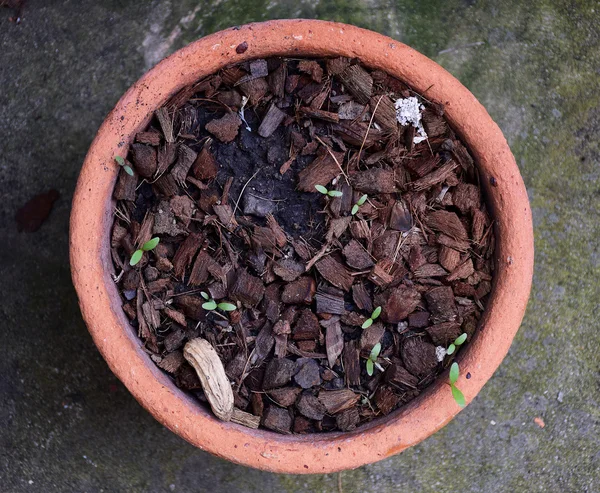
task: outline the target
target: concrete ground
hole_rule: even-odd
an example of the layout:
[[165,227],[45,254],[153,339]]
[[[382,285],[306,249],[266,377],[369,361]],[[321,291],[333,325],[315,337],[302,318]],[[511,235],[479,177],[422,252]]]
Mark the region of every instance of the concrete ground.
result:
[[[312,17],[349,22],[383,32],[418,49],[447,68],[477,96],[505,132],[523,174],[532,204],[536,234],[536,265],[534,287],[525,320],[503,365],[472,404],[442,431],[404,454],[342,474],[343,492],[600,492],[600,328],[599,317],[600,237],[600,3],[592,1],[504,0],[253,0],[161,1],[113,0],[29,1],[21,25],[8,22],[9,10],[0,9],[0,397],[0,490],[4,492],[221,492],[338,491],[337,475],[299,477],[269,474],[233,465],[197,450],[155,422],[112,375],[94,347],[81,318],[69,275],[67,231],[71,197],[84,155],[101,121],[129,85],[161,58],[190,41],[221,28],[250,21],[287,17]],[[54,187],[62,194],[48,220],[37,233],[18,233],[13,215],[34,194]],[[546,427],[533,423],[539,416]]]

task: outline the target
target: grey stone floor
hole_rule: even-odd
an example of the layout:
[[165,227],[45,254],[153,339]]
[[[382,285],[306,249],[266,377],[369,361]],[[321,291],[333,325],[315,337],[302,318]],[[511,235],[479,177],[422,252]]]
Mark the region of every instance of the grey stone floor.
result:
[[[250,21],[287,17],[312,17],[349,22],[380,31],[409,44],[442,64],[472,90],[504,130],[523,174],[532,203],[536,233],[536,265],[534,287],[525,320],[505,362],[474,402],[440,433],[399,456],[343,474],[344,492],[595,492],[600,491],[600,357],[599,288],[600,188],[600,3],[502,0],[337,0],[333,1],[271,0],[235,1],[29,0],[20,26],[8,22],[9,10],[0,9],[0,486],[2,492],[133,492],[208,491],[212,492],[337,491],[337,475],[300,477],[269,474],[230,464],[198,451],[156,423],[113,376],[93,346],[79,313],[69,274],[67,233],[70,203],[80,165],[99,124],[124,91],[150,66],[185,43],[221,28]],[[62,193],[48,221],[35,234],[17,233],[14,212],[33,195],[53,187]],[[543,429],[533,422],[538,416],[546,423]]]

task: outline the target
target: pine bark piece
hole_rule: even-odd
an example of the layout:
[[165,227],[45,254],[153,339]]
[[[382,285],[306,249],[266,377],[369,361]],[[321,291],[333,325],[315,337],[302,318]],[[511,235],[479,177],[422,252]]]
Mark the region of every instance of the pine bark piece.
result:
[[375,322],[369,327],[363,330],[360,341],[360,347],[361,351],[370,352],[373,347],[379,342],[380,342],[385,332],[385,326],[379,322]]
[[159,132],[151,130],[153,131],[148,131],[138,132],[135,137],[136,142],[153,146],[160,146],[161,136]]
[[404,164],[405,167],[409,169],[412,173],[416,174],[420,178],[421,178],[432,172],[441,162],[441,157],[433,155],[435,156],[427,156],[416,159],[408,159]]
[[447,276],[448,272],[438,264],[426,263],[414,271],[414,277],[417,279]]
[[295,362],[285,358],[276,358],[271,360],[267,366],[265,372],[262,385],[264,390],[269,390],[287,385],[291,380],[296,371],[296,364]]
[[194,201],[186,195],[178,195],[171,198],[169,202],[171,210],[177,219],[182,223],[185,228],[188,228],[191,221],[192,217],[195,212],[196,208]]
[[360,399],[360,395],[355,393],[349,389],[340,389],[331,391],[321,390],[318,395],[318,399],[324,406],[328,414],[333,415],[343,412],[355,406]]
[[458,217],[456,213],[443,210],[437,210],[429,213],[426,219],[427,226],[436,231],[444,234],[458,240],[468,240],[468,235],[465,227]]
[[297,279],[305,270],[304,265],[290,258],[284,259],[278,261],[273,264],[273,269],[274,273],[282,279],[287,282],[291,282]]
[[319,364],[314,359],[308,358],[299,358],[297,361],[298,371],[294,376],[294,380],[298,385],[304,389],[307,389],[321,384],[320,369]]
[[376,296],[375,302],[375,306],[382,306],[381,320],[388,323],[396,324],[405,319],[416,309],[421,299],[419,292],[415,288],[403,285],[393,288],[391,288]]
[[178,184],[183,185],[190,169],[196,160],[197,158],[197,153],[187,146],[182,144],[180,144],[178,152],[178,159],[170,174]]
[[338,124],[332,124],[332,130],[339,135],[344,142],[359,148],[363,145],[363,149],[368,149],[384,138],[384,133],[376,128],[369,127],[367,123],[352,121],[342,121]]
[[320,289],[315,296],[316,304],[316,313],[323,313],[335,315],[340,315],[346,313],[343,292],[336,293],[332,292],[328,292]]
[[[298,190],[312,193],[316,192],[315,185],[319,185],[326,186],[341,172],[333,157],[328,152],[316,158],[316,159],[308,166],[298,173]],[[332,151],[339,164],[341,165],[344,157],[344,153]]]
[[296,407],[299,412],[304,416],[310,419],[316,420],[318,421],[322,420],[325,414],[326,410],[325,406],[323,405],[317,397],[307,392],[303,392],[300,396],[297,402]]
[[458,166],[457,162],[449,161],[434,171],[410,183],[410,189],[417,191],[426,190],[444,181],[450,177]]
[[212,153],[210,151],[210,145],[209,141],[213,141],[209,139],[198,155],[192,166],[192,173],[197,180],[211,180],[216,178],[218,170],[218,164]]
[[438,259],[439,257],[439,262],[447,271],[451,272],[459,266],[460,262],[460,252],[456,250],[446,246],[442,245],[439,250]]
[[414,312],[408,315],[408,326],[412,328],[426,328],[429,324],[429,319],[430,315],[429,312],[423,311],[418,312]]
[[329,112],[324,110],[309,108],[311,107],[301,107],[298,111],[306,117],[319,119],[327,122],[338,123],[339,121],[339,117],[337,113]]
[[240,301],[245,307],[252,307],[258,305],[263,298],[265,291],[264,283],[258,278],[253,276],[243,269],[237,270],[237,277],[230,290],[230,295],[233,300]]
[[310,309],[303,309],[293,329],[292,336],[295,341],[307,340],[319,340],[321,333],[318,319]]
[[346,259],[346,263],[351,267],[358,270],[370,269],[375,264],[371,258],[371,257],[358,241],[352,239],[344,248],[342,252]]
[[145,178],[152,178],[157,168],[157,152],[155,148],[147,145],[135,143],[131,145],[131,149],[133,156],[133,161],[135,169],[139,175]]
[[282,295],[282,302],[286,304],[310,304],[315,294],[316,286],[314,279],[308,276],[303,276],[296,280],[290,283],[285,286]]
[[377,407],[381,411],[383,415],[386,415],[393,411],[397,406],[400,400],[400,398],[389,386],[385,385],[381,385],[377,390],[374,397],[374,402]]
[[165,356],[161,361],[157,363],[160,368],[171,374],[173,374],[177,372],[185,360],[184,359],[182,351],[174,351]]
[[359,284],[354,284],[352,288],[353,301],[357,306],[360,310],[363,310],[369,313],[373,312],[373,306],[371,298],[369,293],[364,285],[361,283]]
[[359,341],[353,340],[345,343],[343,353],[343,358],[346,383],[347,386],[356,386],[360,385],[360,376],[361,372],[360,363],[360,356]]
[[447,346],[455,340],[462,332],[460,324],[455,322],[443,322],[438,324],[432,325],[425,329],[430,336],[434,344],[438,346]]
[[268,83],[264,77],[260,77],[243,83],[239,85],[240,90],[248,97],[251,106],[257,106],[262,99],[267,93],[269,89]]
[[358,172],[351,176],[351,183],[354,189],[362,193],[371,194],[392,193],[396,192],[396,188],[393,171],[379,168],[372,168],[367,170]]
[[298,396],[302,391],[302,389],[297,387],[283,387],[285,388],[276,389],[269,391],[268,394],[271,398],[281,406],[288,407],[294,404]]
[[480,190],[476,185],[467,183],[460,183],[453,189],[452,193],[453,205],[457,207],[461,212],[462,214],[466,214],[472,210],[479,208],[480,200]]
[[449,282],[460,279],[466,279],[470,276],[475,272],[472,260],[473,259],[469,258],[467,260],[455,268],[446,279]]
[[231,417],[231,421],[233,422],[252,429],[258,429],[261,420],[261,416],[256,416],[247,412],[246,412],[234,407],[234,409]]
[[416,389],[420,380],[406,370],[398,359],[393,359],[392,364],[386,369],[385,376],[386,381],[403,388]]
[[[126,173],[124,169],[120,169],[117,182],[113,192],[113,196],[115,200],[125,200],[129,201],[134,202],[136,197],[136,190],[138,178],[136,173],[132,176]],[[129,165],[129,164],[126,160],[126,164]]]
[[431,314],[430,319],[433,324],[438,324],[442,322],[453,322],[458,320],[458,311],[456,306],[453,292],[451,287],[446,286],[441,286],[432,289],[424,294]]
[[148,326],[155,332],[160,325],[160,316],[157,310],[153,307],[152,303],[147,301],[148,302],[143,303],[142,308],[143,315],[145,319]]
[[166,352],[172,352],[178,349],[182,346],[183,342],[185,339],[185,334],[183,330],[177,328],[168,334],[163,341],[165,348]]
[[271,404],[264,412],[261,421],[263,426],[274,431],[285,434],[290,434],[292,426],[292,418],[290,414],[287,410]]
[[173,133],[173,120],[169,116],[168,111],[166,107],[162,107],[155,111],[155,115],[157,118],[161,127],[164,136],[167,143],[174,143],[175,141]]
[[326,59],[326,66],[328,74],[335,76],[338,76],[348,68],[351,62],[350,58],[343,57],[334,58]]
[[283,248],[287,243],[287,237],[285,233],[273,215],[274,214],[267,214],[266,217],[268,227],[271,229],[275,238],[276,244],[279,248]]
[[263,326],[255,340],[255,346],[250,359],[250,363],[258,367],[266,358],[269,354],[275,343],[271,325],[267,323]]
[[184,327],[186,326],[186,319],[184,314],[183,313],[173,309],[167,307],[166,306],[164,310],[165,315],[180,325]]
[[206,397],[216,417],[224,421],[229,421],[232,417],[234,406],[234,397],[231,385],[226,375],[223,364],[217,353],[210,343],[204,339],[197,338],[190,341],[185,345],[183,353],[185,358],[195,370],[199,378]]
[[301,60],[298,64],[298,69],[299,71],[310,75],[313,80],[317,83],[321,83],[323,75],[323,69],[317,61],[313,60]]
[[186,270],[191,263],[195,255],[200,248],[202,243],[203,237],[202,233],[191,233],[180,245],[173,259],[173,264],[175,276],[179,278],[182,278]]
[[439,244],[452,248],[461,252],[466,252],[471,246],[468,240],[458,240],[444,234],[437,234],[436,240]]
[[398,122],[395,108],[392,99],[386,95],[378,95],[370,97],[370,102],[369,104],[371,112],[374,116],[375,121],[388,132],[395,132],[398,128]]
[[325,343],[329,366],[333,368],[344,347],[344,339],[340,324],[339,317],[334,316],[327,320],[321,321],[321,325],[326,329]]
[[222,276],[222,268],[207,252],[202,250],[198,254],[192,268],[188,282],[192,286],[198,286],[205,283],[208,279],[210,274],[211,274],[218,279]]
[[380,261],[374,266],[372,270],[369,274],[369,280],[381,288],[384,288],[394,281],[394,276],[389,273],[387,269],[390,267],[390,262],[385,259]]
[[205,129],[213,135],[219,140],[224,143],[228,143],[233,141],[237,137],[239,128],[242,123],[241,119],[237,113],[230,112],[225,114],[224,116],[219,119],[212,120],[206,124]]
[[280,292],[279,294],[280,286],[276,283],[272,283],[265,288],[265,292],[262,303],[262,310],[265,314],[268,320],[274,323],[278,321],[280,316],[279,301],[280,303]]
[[163,175],[154,182],[153,187],[158,195],[162,195],[165,197],[171,197],[176,195],[179,191],[178,185],[172,175],[168,174],[167,175]]
[[358,240],[361,239],[365,239],[370,240],[371,236],[371,232],[369,227],[367,221],[361,219],[357,221],[352,221],[350,224],[350,230],[353,237]]
[[286,118],[287,114],[279,109],[273,102],[269,108],[260,125],[258,131],[258,133],[261,137],[266,138],[272,135],[282,122]]
[[372,93],[373,83],[373,79],[360,65],[351,65],[342,72],[339,76],[345,86],[351,94],[355,96],[356,100],[362,104],[368,104]]
[[434,345],[423,340],[419,337],[410,337],[401,342],[400,354],[405,367],[410,373],[421,379],[429,375],[434,372],[438,365],[435,347]]
[[409,209],[403,201],[400,200],[395,202],[391,210],[390,214],[389,225],[390,229],[398,231],[405,232],[409,231],[413,226],[413,219]]
[[236,220],[232,209],[229,204],[213,204],[213,209],[218,218],[220,222],[228,231],[233,232],[239,225]]
[[329,282],[333,285],[348,292],[351,288],[354,280],[345,267],[330,256],[327,256],[316,263],[315,266],[319,273]]
[[342,431],[351,431],[355,429],[358,424],[360,420],[360,416],[357,408],[355,407],[346,410],[336,415],[336,426]]
[[192,295],[182,295],[174,298],[174,301],[177,306],[182,309],[183,313],[188,317],[196,321],[204,320],[206,311],[202,308],[202,304],[206,301],[201,297]]
[[283,98],[285,95],[285,82],[287,75],[287,64],[282,61],[281,65],[270,74],[267,79],[269,87],[274,96],[278,98]]
[[157,155],[157,159],[158,163],[156,173],[158,175],[162,175],[167,172],[168,168],[174,163],[177,157],[177,150],[178,146],[176,144],[167,142],[165,145],[159,147]]

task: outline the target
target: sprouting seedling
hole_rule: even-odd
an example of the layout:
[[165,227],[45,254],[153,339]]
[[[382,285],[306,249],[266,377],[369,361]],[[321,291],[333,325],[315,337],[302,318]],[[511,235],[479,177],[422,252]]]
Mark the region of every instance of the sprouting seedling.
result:
[[449,376],[450,385],[453,398],[460,407],[464,407],[466,404],[465,398],[463,394],[455,385],[456,381],[458,380],[459,374],[459,367],[458,363],[454,362],[451,366]]
[[321,194],[326,195],[332,197],[342,197],[343,195],[342,191],[329,190],[325,187],[321,185],[315,185],[316,190],[320,192]]
[[142,257],[144,252],[152,250],[157,246],[160,240],[158,237],[155,237],[143,244],[140,249],[136,250],[133,254],[130,260],[130,266],[134,266],[139,263]]
[[467,334],[466,333],[462,333],[459,337],[457,337],[453,343],[451,343],[446,351],[447,356],[448,355],[452,355],[455,351],[457,347],[461,345],[465,342],[467,338]]
[[134,176],[134,173],[131,167],[127,165],[124,159],[120,156],[115,156],[115,160],[119,166],[123,168],[127,174],[131,175],[129,176]]
[[384,369],[377,363],[377,359],[381,351],[381,343],[378,343],[374,345],[367,360],[366,365],[367,375],[372,376],[374,372],[374,367],[377,367],[381,372]]
[[202,304],[202,308],[208,311],[213,311],[217,309],[227,312],[233,311],[237,309],[236,305],[226,302],[222,302],[218,303],[213,299],[205,292],[200,292],[201,296],[207,301]]
[[374,310],[371,315],[362,325],[362,329],[365,329],[371,326],[376,319],[378,318],[381,313],[381,307],[379,306],[374,309]]
[[369,195],[365,194],[359,198],[359,199],[353,206],[351,211],[351,215],[355,215],[359,210],[359,209],[366,201]]

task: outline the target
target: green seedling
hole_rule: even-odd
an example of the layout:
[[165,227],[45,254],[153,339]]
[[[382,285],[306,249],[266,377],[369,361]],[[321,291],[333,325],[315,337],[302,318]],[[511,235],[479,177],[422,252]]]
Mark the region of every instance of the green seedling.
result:
[[342,197],[343,195],[342,191],[329,190],[325,187],[321,185],[315,185],[316,190],[322,194],[325,195],[332,197]]
[[124,169],[126,173],[130,175],[130,176],[134,176],[134,173],[131,167],[127,165],[124,159],[120,156],[116,156],[115,159],[118,165]]
[[362,325],[362,329],[365,329],[371,326],[376,319],[378,318],[381,313],[381,307],[379,306],[374,309],[374,310],[371,315]]
[[466,333],[462,333],[459,337],[456,338],[454,342],[450,344],[446,351],[447,356],[448,355],[452,355],[455,351],[457,347],[461,345],[465,342],[467,338],[467,334]]
[[213,311],[217,309],[227,312],[233,311],[237,309],[236,305],[226,302],[222,302],[218,303],[213,299],[205,292],[200,292],[201,296],[207,301],[202,304],[202,308],[208,311]]
[[464,407],[466,404],[465,398],[463,394],[455,385],[456,381],[458,380],[459,374],[459,367],[458,363],[454,362],[451,366],[450,371],[449,378],[452,395],[456,402],[460,407]]
[[134,266],[138,264],[142,258],[144,252],[152,250],[157,246],[160,240],[158,237],[155,237],[150,240],[142,245],[142,247],[134,252],[130,260],[130,266]]
[[359,209],[366,201],[368,197],[367,193],[366,195],[362,195],[352,208],[351,213],[351,215],[355,215],[359,210]]
[[371,351],[368,359],[366,363],[366,369],[369,376],[373,375],[375,365],[381,372],[384,369],[377,363],[377,359],[381,351],[381,343],[377,342],[379,343],[375,344]]

